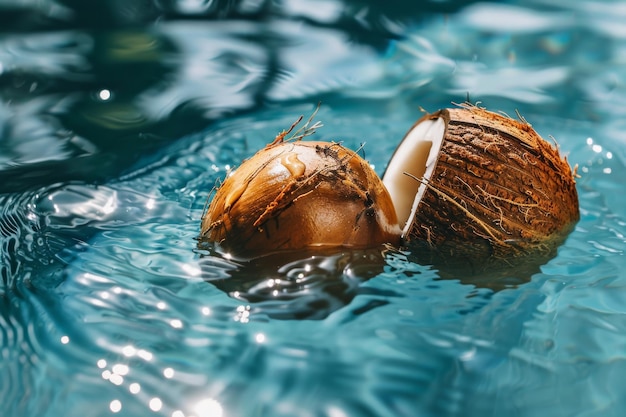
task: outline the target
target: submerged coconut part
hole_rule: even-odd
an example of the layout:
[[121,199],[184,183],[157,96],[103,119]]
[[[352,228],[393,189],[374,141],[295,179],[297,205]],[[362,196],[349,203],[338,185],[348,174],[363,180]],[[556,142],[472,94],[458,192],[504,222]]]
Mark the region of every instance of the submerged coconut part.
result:
[[383,179],[395,205],[404,240],[432,249],[437,260],[461,258],[479,263],[490,257],[510,260],[511,256],[537,253],[550,254],[571,230],[579,218],[578,198],[575,183],[575,174],[556,148],[541,138],[525,120],[520,121],[470,105],[465,105],[458,108],[444,109],[423,117],[410,129],[390,161]]
[[337,143],[308,141],[283,141],[280,135],[275,141],[246,161],[227,177],[216,193],[202,219],[201,238],[219,243],[220,247],[238,256],[248,258],[281,250],[326,246],[370,247],[386,243],[399,244],[400,231],[392,201],[382,182],[367,162],[356,153]]
[[[290,251],[281,251],[243,261],[226,260],[209,255],[200,258],[200,266],[203,271],[203,278],[230,296],[251,305],[250,314],[262,314],[275,319],[323,319],[333,312],[349,304],[362,290],[360,285],[383,272],[387,265],[385,261],[388,252],[392,250],[385,245],[381,247],[360,249],[331,247],[325,248],[315,247]],[[381,304],[377,299],[358,307],[361,312]],[[227,269],[227,273],[216,273],[215,262],[220,264],[222,270]],[[372,288],[364,290],[371,295]],[[383,290],[386,296],[390,295],[388,290]]]

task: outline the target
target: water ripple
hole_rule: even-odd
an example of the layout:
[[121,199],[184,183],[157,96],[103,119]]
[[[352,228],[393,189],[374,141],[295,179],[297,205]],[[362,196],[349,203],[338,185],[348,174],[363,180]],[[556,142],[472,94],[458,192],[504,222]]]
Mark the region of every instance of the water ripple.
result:
[[[128,12],[125,22],[140,22],[162,12],[181,21],[164,20],[147,29],[81,30],[5,36],[0,43],[0,128],[2,135],[0,214],[0,414],[50,417],[69,412],[83,416],[126,415],[207,416],[356,416],[623,415],[624,330],[626,230],[624,127],[622,6],[539,0],[527,5],[447,2],[447,15],[409,14],[407,6],[330,1],[310,12],[289,1],[281,14],[277,2],[163,2],[141,10],[134,1],[112,13],[113,3],[71,15],[68,7],[45,2],[23,6],[29,10],[55,7],[66,28],[84,16],[81,27],[102,16]],[[353,149],[365,142],[364,153],[380,174],[406,129],[421,115],[420,106],[433,110],[468,96],[492,109],[523,113],[545,137],[553,133],[572,165],[578,164],[581,220],[555,257],[523,283],[494,291],[465,280],[462,273],[442,279],[442,272],[418,262],[418,254],[399,250],[273,256],[251,262],[238,262],[198,246],[199,223],[209,190],[231,169],[324,99],[319,117],[326,125],[315,139],[340,141]],[[218,3],[231,6],[225,13],[238,20],[191,22],[184,13],[216,17]],[[356,31],[341,27],[346,21],[359,27]]]

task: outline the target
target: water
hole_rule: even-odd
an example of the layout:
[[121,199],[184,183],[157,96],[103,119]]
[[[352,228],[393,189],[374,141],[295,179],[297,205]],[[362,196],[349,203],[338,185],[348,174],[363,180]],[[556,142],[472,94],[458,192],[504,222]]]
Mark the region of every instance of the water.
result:
[[[626,10],[622,2],[523,1],[502,3],[426,2],[289,1],[115,1],[92,3],[47,0],[5,2],[0,8],[0,407],[2,416],[273,416],[623,416],[626,408],[622,377],[626,371],[626,279],[624,255],[626,248],[626,125],[626,33],[623,28]],[[415,262],[415,254],[390,248],[241,264],[196,247],[204,202],[217,179],[322,101],[318,117],[325,125],[315,139],[341,141],[354,150],[364,143],[366,157],[380,174],[402,136],[420,115],[468,98],[512,115],[517,110],[545,137],[553,136],[572,165],[578,165],[581,220],[555,257],[531,277],[518,277],[499,291],[467,281],[464,275],[443,280],[435,268]],[[291,283],[294,273],[308,285],[308,291]],[[272,284],[281,289],[281,297],[272,297]]]

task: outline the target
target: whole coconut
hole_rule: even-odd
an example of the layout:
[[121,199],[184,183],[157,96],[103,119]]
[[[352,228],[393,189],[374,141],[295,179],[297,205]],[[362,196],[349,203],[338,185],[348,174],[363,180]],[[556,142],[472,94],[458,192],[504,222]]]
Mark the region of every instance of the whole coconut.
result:
[[368,163],[356,153],[337,143],[308,141],[283,141],[284,131],[275,141],[244,162],[226,178],[215,194],[202,219],[201,238],[218,243],[221,248],[239,257],[250,258],[280,250],[330,246],[369,247],[385,243],[398,244],[400,240],[400,230],[392,201],[382,182]]

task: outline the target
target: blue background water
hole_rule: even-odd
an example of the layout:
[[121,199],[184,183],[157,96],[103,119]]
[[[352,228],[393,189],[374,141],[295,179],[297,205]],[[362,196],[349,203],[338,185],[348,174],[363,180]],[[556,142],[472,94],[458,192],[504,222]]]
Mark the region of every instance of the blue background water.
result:
[[[15,1],[0,4],[0,415],[5,416],[288,416],[623,416],[626,411],[626,278],[624,254],[626,247],[626,3],[618,1],[535,0],[508,2],[311,0]],[[545,137],[553,136],[572,165],[578,165],[581,220],[557,255],[526,283],[495,292],[457,279],[441,280],[436,269],[413,262],[411,252],[388,251],[377,275],[360,276],[358,265],[327,257],[310,276],[312,298],[325,296],[315,285],[335,268],[333,279],[348,282],[350,296],[320,317],[283,321],[276,312],[299,308],[297,300],[258,304],[231,297],[207,281],[232,274],[238,266],[195,250],[204,201],[216,180],[321,101],[319,139],[341,141],[353,149],[365,142],[366,156],[380,174],[406,129],[423,113],[466,100],[468,93],[472,101],[513,115],[517,109]],[[244,278],[264,279],[265,270],[242,269]],[[286,268],[302,272],[302,261]]]

